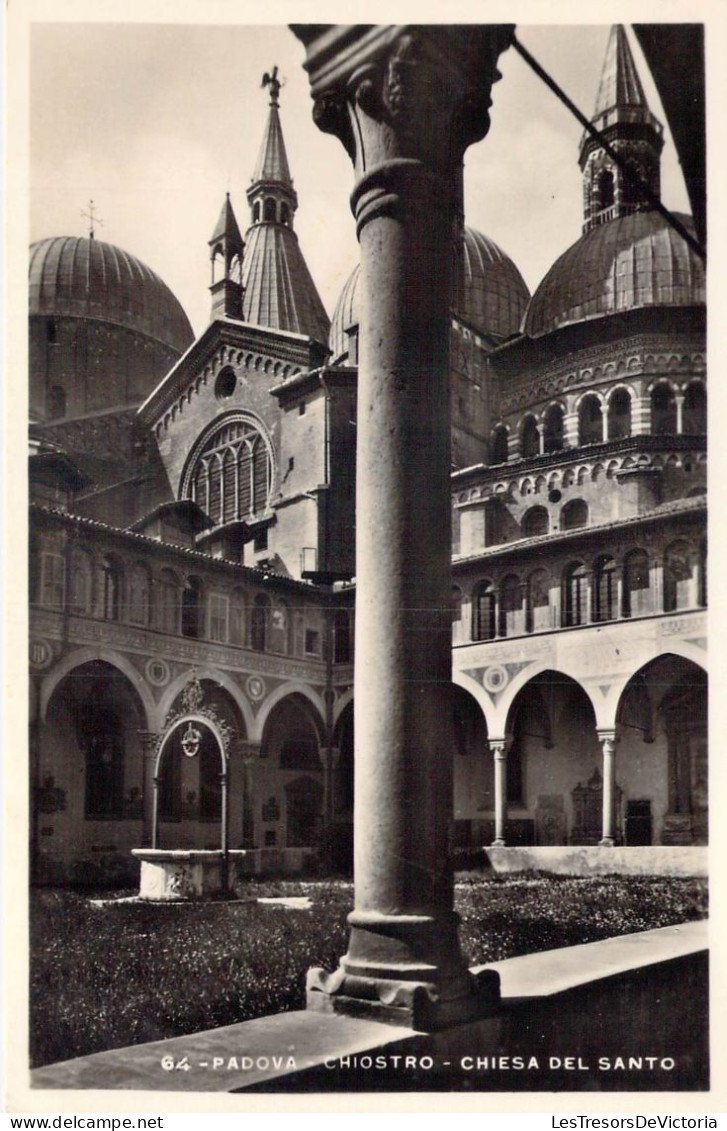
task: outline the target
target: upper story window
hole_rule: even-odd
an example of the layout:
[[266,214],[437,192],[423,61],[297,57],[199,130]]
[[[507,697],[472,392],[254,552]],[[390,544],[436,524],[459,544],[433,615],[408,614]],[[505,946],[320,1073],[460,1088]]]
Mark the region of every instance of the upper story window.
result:
[[202,635],[203,603],[202,584],[198,577],[190,577],[182,593],[182,635],[192,638],[198,638]]
[[602,442],[603,438],[603,431],[602,408],[599,398],[592,393],[583,398],[579,407],[579,443],[583,445]]
[[256,595],[251,612],[250,637],[250,645],[252,649],[259,651],[265,651],[268,643],[268,626],[270,606],[270,602],[268,598],[262,595]]
[[541,568],[534,571],[527,580],[527,592],[526,629],[529,632],[546,630],[550,627],[550,581],[547,571]]
[[616,562],[612,556],[604,556],[597,560],[594,577],[594,620],[598,622],[609,621],[616,618],[618,613]]
[[490,464],[497,464],[507,462],[508,458],[508,434],[505,425],[500,425],[495,428],[492,439],[492,446]]
[[564,580],[564,589],[563,624],[567,627],[585,625],[587,621],[588,587],[587,570],[582,562],[574,562],[567,568]]
[[79,548],[74,548],[71,557],[70,602],[72,612],[85,613],[92,611],[92,586],[93,568],[90,554]]
[[677,431],[677,417],[676,400],[673,390],[666,382],[662,382],[653,389],[651,395],[651,430],[653,435],[675,435]]
[[522,532],[525,537],[530,537],[547,534],[549,527],[549,518],[547,508],[541,506],[537,506],[529,509],[522,518]]
[[219,593],[211,593],[209,597],[209,639],[214,642],[227,643],[228,639],[229,609],[229,600],[227,596]]
[[707,416],[706,393],[703,385],[699,383],[693,383],[688,386],[685,394],[683,408],[683,433],[687,435],[706,435],[707,429]]
[[629,392],[625,389],[617,389],[611,396],[608,406],[608,440],[616,440],[630,436],[631,432],[631,398]]
[[150,578],[148,569],[142,564],[138,563],[133,566],[129,576],[129,619],[131,623],[143,626],[149,624],[150,610]]
[[163,569],[160,573],[155,589],[155,607],[158,627],[161,631],[173,634],[179,632],[180,593],[180,585],[177,577],[170,569]]
[[473,598],[473,617],[472,638],[476,641],[483,641],[495,639],[497,627],[496,614],[496,597],[494,587],[491,581],[483,580],[476,586]]
[[526,458],[537,456],[540,450],[540,439],[536,419],[531,416],[527,416],[523,422],[521,436],[521,455]]
[[266,198],[264,202],[263,213],[263,220],[269,222],[274,222],[276,218],[276,203],[274,198]]
[[348,663],[351,659],[351,639],[349,610],[345,609],[338,609],[334,617],[334,663]]
[[62,554],[51,552],[43,552],[41,556],[41,603],[45,606],[53,608],[62,608],[65,600],[65,584],[66,576],[65,559]]
[[122,611],[123,568],[121,562],[111,554],[104,559],[102,566],[102,586],[103,614],[106,620],[117,621],[121,619]]
[[623,616],[631,616],[645,614],[651,612],[650,578],[649,559],[645,551],[638,549],[628,554],[624,562],[624,571]]
[[588,507],[584,500],[575,499],[570,501],[562,508],[561,515],[561,528],[564,530],[570,530],[582,527],[588,524]]
[[188,485],[185,490],[207,513],[215,525],[260,515],[268,509],[272,480],[272,455],[265,437],[252,421],[242,418],[224,421],[206,441],[186,479]]
[[663,589],[664,611],[671,612],[690,607],[692,603],[693,579],[692,553],[688,543],[680,540],[670,545],[665,552],[663,567]]
[[547,410],[544,421],[544,449],[546,453],[554,452],[560,450],[564,447],[564,413],[562,408],[558,405],[552,405]]

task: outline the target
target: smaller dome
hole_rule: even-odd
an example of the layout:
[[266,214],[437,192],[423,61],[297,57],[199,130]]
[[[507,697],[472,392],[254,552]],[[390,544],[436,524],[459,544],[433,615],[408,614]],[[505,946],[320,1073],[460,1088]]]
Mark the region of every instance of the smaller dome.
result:
[[158,341],[182,355],[194,339],[193,331],[182,307],[172,292],[159,276],[134,256],[113,245],[95,239],[76,237],[53,237],[31,244],[29,275],[30,314],[88,319],[114,323]]
[[[471,228],[465,229],[458,259],[460,274],[458,294],[454,304],[454,314],[482,333],[504,339],[518,332],[530,298],[528,288],[514,263],[492,240]],[[358,264],[344,285],[333,314],[329,339],[332,364],[344,358],[348,350],[348,330],[359,323],[358,288],[360,268]]]
[[[537,289],[529,305],[523,331],[531,337],[541,336],[560,327],[633,309],[654,306],[679,306],[702,305],[706,300],[705,270],[701,261],[684,240],[659,212],[652,210],[621,217],[593,229],[584,235],[556,261]],[[694,230],[691,218],[680,214],[679,219],[690,231]]]

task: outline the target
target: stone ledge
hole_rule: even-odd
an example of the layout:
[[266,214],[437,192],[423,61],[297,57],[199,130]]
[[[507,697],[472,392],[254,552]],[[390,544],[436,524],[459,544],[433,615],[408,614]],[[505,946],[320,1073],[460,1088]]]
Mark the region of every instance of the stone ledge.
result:
[[686,877],[707,877],[709,850],[706,846],[623,846],[611,847],[589,846],[553,847],[490,847],[483,849],[494,871],[501,873],[512,873],[529,870],[538,870],[564,875],[605,875],[616,873],[623,875],[645,875]]

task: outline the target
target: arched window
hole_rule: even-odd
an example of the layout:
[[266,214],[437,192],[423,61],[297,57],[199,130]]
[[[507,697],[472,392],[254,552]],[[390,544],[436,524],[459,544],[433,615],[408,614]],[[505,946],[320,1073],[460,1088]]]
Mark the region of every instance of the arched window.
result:
[[250,644],[252,649],[263,652],[267,649],[268,627],[268,621],[270,605],[269,599],[262,595],[256,595],[251,612],[250,635]]
[[671,612],[691,607],[692,602],[692,553],[688,544],[684,541],[678,541],[670,545],[665,552],[663,567],[663,599],[665,612]]
[[612,207],[615,199],[614,194],[614,177],[611,171],[606,170],[601,172],[598,177],[598,194],[600,207],[601,211]]
[[270,638],[271,650],[280,653],[288,653],[289,647],[290,609],[286,601],[278,599],[272,609],[271,616],[271,627]]
[[608,440],[616,440],[631,436],[631,398],[629,392],[624,389],[617,389],[610,398],[608,406]]
[[602,405],[598,397],[590,393],[584,397],[579,406],[579,444],[584,445],[602,442],[603,438]]
[[551,405],[546,412],[544,422],[544,449],[546,453],[553,452],[560,450],[564,447],[564,413],[561,407],[557,405]]
[[267,222],[273,222],[276,218],[276,201],[272,198],[266,198],[264,204],[263,219]]
[[683,433],[687,435],[706,435],[707,429],[707,417],[706,394],[704,387],[698,383],[693,383],[688,386],[685,395],[683,409]]
[[522,532],[525,537],[537,536],[547,534],[549,529],[549,517],[547,508],[541,506],[537,506],[529,509],[523,517],[522,524]]
[[508,458],[508,434],[505,425],[498,425],[494,431],[492,441],[492,450],[490,463],[494,465],[507,462]]
[[289,222],[289,207],[286,202],[282,202],[280,206],[280,222],[288,226]]
[[527,605],[526,630],[530,632],[547,630],[551,627],[550,618],[549,576],[545,569],[538,569],[533,572],[528,579],[527,588]]
[[172,634],[178,633],[180,605],[179,597],[180,587],[177,576],[170,569],[164,569],[160,572],[156,587],[155,608],[160,631]]
[[496,635],[496,598],[494,588],[491,581],[480,581],[475,589],[473,603],[473,626],[472,637],[474,641],[484,641],[494,639]]
[[522,423],[521,438],[521,455],[525,458],[530,458],[539,455],[540,449],[540,439],[536,419],[532,416],[527,416]]
[[203,604],[202,585],[199,578],[191,576],[182,592],[182,635],[191,638],[200,638],[202,634],[203,616]]
[[234,589],[231,595],[230,608],[230,642],[237,645],[245,645],[245,597],[243,592],[238,589]]
[[129,580],[129,619],[131,623],[144,626],[149,623],[150,607],[150,580],[148,568],[137,562],[131,569]]
[[348,609],[337,609],[334,618],[334,663],[349,663],[351,659],[351,644],[350,617]]
[[623,612],[625,617],[651,613],[649,558],[644,550],[634,550],[627,555],[624,564],[624,591],[623,595],[624,607]]
[[585,567],[582,562],[575,562],[568,566],[564,577],[563,624],[567,627],[585,625],[587,621],[588,581]]
[[675,435],[677,431],[677,415],[675,395],[668,383],[662,382],[653,389],[651,395],[651,430],[653,435]]
[[571,530],[586,526],[588,522],[588,507],[584,500],[575,499],[570,501],[562,508],[561,515],[561,530]]
[[205,443],[189,478],[191,496],[208,515],[214,524],[218,525],[262,514],[268,509],[272,475],[272,460],[268,446],[261,432],[250,420],[237,420],[224,422]]
[[227,595],[219,592],[210,592],[208,603],[209,608],[208,619],[208,636],[211,641],[222,643],[227,643],[229,638],[229,599]]
[[102,582],[103,614],[106,620],[117,621],[121,619],[122,609],[122,595],[123,573],[121,562],[115,557],[110,555],[104,559],[102,567]]
[[615,619],[618,614],[617,585],[617,577],[616,564],[614,558],[610,556],[603,556],[597,560],[594,575],[594,620],[598,622],[605,622]]
[[500,635],[505,636],[517,635],[523,631],[522,591],[519,577],[515,575],[508,575],[500,584]]
[[71,558],[70,603],[72,612],[85,613],[92,611],[92,578],[93,574],[91,557],[87,552],[79,548],[74,548]]

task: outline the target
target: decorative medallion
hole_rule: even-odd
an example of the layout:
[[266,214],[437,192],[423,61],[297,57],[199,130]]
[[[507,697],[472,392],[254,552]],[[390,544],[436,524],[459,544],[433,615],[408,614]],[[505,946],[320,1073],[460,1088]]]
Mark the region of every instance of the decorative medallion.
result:
[[48,667],[52,660],[52,650],[50,645],[44,640],[31,640],[29,649],[31,666],[37,669],[43,669]]
[[190,758],[195,757],[198,752],[202,736],[201,731],[192,725],[190,720],[181,740],[181,744],[185,755]]
[[258,676],[250,676],[246,682],[246,690],[249,698],[255,702],[259,701],[264,697],[266,688],[263,679]]
[[491,666],[486,669],[482,677],[482,681],[483,685],[487,691],[494,694],[500,692],[506,687],[509,680],[509,676],[507,670],[501,666]]
[[152,685],[160,687],[164,686],[169,682],[170,676],[170,671],[166,662],[160,659],[156,659],[152,658],[147,661],[145,668],[146,675]]

